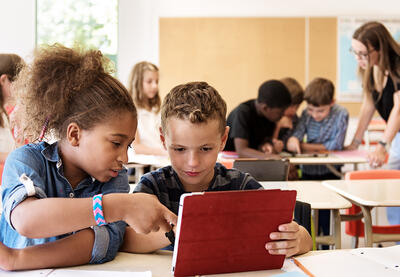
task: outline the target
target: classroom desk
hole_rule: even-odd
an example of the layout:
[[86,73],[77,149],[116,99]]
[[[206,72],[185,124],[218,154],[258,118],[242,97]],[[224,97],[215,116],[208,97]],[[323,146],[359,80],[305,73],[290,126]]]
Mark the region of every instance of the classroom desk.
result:
[[291,164],[298,165],[326,165],[333,173],[339,177],[342,177],[342,173],[336,170],[336,168],[332,165],[350,164],[354,164],[354,170],[358,170],[358,165],[368,163],[367,156],[367,152],[362,150],[355,150],[351,151],[336,151],[330,152],[328,156],[324,157],[290,157],[288,158]]
[[323,186],[320,181],[289,181],[287,182],[260,182],[264,188],[269,189],[279,188],[280,189],[292,189],[297,191],[297,200],[308,203],[311,205],[314,226],[318,226],[317,220],[318,210],[323,209],[329,209],[331,212],[331,235],[327,236],[316,236],[316,242],[326,244],[335,245],[336,249],[341,249],[341,216],[339,210],[349,208],[351,207],[351,203],[347,200],[336,193]]
[[322,184],[346,198],[353,203],[361,207],[364,219],[365,235],[365,245],[369,247],[372,246],[373,242],[378,242],[398,240],[400,241],[400,234],[372,234],[372,227],[371,212],[372,208],[377,207],[400,206],[400,181],[397,179],[382,179],[380,180],[333,180],[323,181]]
[[[172,251],[161,251],[163,250],[150,254],[132,254],[119,252],[114,260],[100,265],[86,265],[66,268],[64,269],[81,271],[85,270],[96,271],[111,271],[109,276],[112,276],[112,271],[138,272],[151,271],[152,273],[152,277],[158,277],[173,276],[171,271],[172,259]],[[273,270],[251,271],[247,272],[211,275],[206,276],[225,277],[247,276],[252,277],[271,276],[284,273],[284,271],[280,269]],[[304,255],[306,256],[313,255],[318,255],[322,253],[326,253],[326,251],[312,251]]]

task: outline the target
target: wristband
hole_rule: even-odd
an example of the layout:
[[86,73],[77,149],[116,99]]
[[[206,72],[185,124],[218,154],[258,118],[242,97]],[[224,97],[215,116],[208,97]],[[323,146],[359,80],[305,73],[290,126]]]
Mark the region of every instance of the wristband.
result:
[[386,152],[387,150],[387,142],[386,142],[382,140],[378,141],[378,142],[385,150]]
[[97,226],[102,226],[107,224],[106,222],[103,214],[102,199],[103,194],[98,194],[93,197],[93,212],[94,218],[96,222]]

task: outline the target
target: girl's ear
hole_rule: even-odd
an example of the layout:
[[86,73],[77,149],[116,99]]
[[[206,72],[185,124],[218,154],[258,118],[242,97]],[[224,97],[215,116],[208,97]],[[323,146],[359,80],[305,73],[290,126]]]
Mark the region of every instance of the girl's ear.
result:
[[162,127],[159,127],[160,137],[160,139],[162,143],[165,150],[167,150],[167,148],[165,142],[165,137],[163,132]]
[[221,138],[221,142],[220,149],[219,151],[223,151],[224,148],[226,144],[227,138],[228,140],[229,131],[230,127],[228,125],[227,127],[226,125],[225,130]]
[[79,146],[80,139],[82,134],[82,130],[78,125],[77,123],[73,122],[69,124],[67,128],[67,133],[66,138],[68,142],[69,142],[71,146]]

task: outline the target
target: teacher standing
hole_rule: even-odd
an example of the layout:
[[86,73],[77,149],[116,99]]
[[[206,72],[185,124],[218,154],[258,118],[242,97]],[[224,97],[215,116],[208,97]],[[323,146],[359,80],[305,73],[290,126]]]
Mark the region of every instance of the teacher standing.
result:
[[[384,163],[387,153],[388,145],[391,144],[389,156],[389,169],[400,169],[400,135],[399,131],[400,127],[400,46],[394,39],[384,25],[378,22],[367,22],[356,30],[353,35],[351,52],[354,54],[358,63],[358,68],[362,81],[364,93],[364,97],[362,105],[357,129],[351,144],[346,148],[350,150],[357,148],[361,143],[363,135],[367,128],[376,109],[387,125],[382,137],[374,151],[369,154],[369,162],[371,167],[380,167]],[[400,207],[387,208],[388,219],[391,224],[400,224]]]

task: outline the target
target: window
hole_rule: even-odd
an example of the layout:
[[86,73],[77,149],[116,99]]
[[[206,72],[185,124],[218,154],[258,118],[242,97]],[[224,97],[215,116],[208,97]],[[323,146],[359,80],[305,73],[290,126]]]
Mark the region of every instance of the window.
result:
[[36,45],[60,43],[68,47],[77,46],[82,46],[86,48],[95,48],[101,50],[103,54],[110,58],[114,63],[116,69],[117,57],[118,29],[118,0],[75,0],[65,1],[43,0],[37,0],[36,17]]

